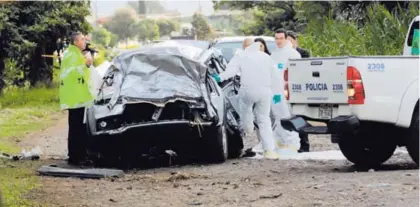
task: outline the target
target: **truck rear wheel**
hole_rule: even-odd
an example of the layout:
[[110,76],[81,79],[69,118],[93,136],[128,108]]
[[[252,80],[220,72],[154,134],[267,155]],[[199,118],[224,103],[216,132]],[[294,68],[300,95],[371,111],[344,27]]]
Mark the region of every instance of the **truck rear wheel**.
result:
[[[386,136],[385,132],[378,128],[370,128],[376,133],[370,133],[366,131],[360,133],[356,135],[345,135],[340,138],[339,145],[341,151],[346,158],[357,166],[370,168],[379,166],[384,162],[388,160],[393,154],[397,146],[396,143],[392,137]],[[382,131],[378,133],[378,131]]]
[[417,165],[419,164],[419,113],[417,109],[416,111],[413,115],[412,122],[410,127],[408,136],[406,138],[406,147],[410,156]]

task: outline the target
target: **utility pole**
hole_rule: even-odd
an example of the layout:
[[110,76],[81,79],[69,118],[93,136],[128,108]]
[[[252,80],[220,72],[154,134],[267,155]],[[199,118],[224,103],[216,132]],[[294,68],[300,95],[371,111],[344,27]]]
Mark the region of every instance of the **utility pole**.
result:
[[201,0],[198,0],[198,4],[199,8],[198,9],[199,13],[202,13]]
[[94,24],[97,28],[98,24],[98,21],[97,23],[98,19],[98,0],[96,0],[94,1],[95,7],[95,22]]

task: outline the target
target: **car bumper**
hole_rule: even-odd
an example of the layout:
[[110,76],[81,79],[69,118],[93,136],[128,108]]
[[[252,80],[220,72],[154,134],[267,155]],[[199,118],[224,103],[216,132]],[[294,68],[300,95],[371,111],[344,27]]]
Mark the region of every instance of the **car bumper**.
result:
[[284,128],[288,130],[295,131],[306,134],[332,134],[332,142],[337,144],[340,136],[335,136],[337,135],[348,134],[352,134],[357,132],[360,127],[360,123],[359,119],[355,116],[338,116],[332,119],[327,122],[327,126],[312,126],[307,123],[305,119],[301,117],[296,116],[289,119],[285,119],[281,120],[281,123]]
[[185,126],[192,127],[203,126],[205,127],[210,126],[214,123],[209,121],[203,122],[196,122],[185,120],[167,120],[169,121],[149,122],[141,123],[128,125],[126,126],[115,129],[105,130],[100,130],[92,133],[92,135],[96,136],[101,135],[115,135],[122,134],[128,131],[133,130],[153,127],[174,126],[178,125],[179,126]]

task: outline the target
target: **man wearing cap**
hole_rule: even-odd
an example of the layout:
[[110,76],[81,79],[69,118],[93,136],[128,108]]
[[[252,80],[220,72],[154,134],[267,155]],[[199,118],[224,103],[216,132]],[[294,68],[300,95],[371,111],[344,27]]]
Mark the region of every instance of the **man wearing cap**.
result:
[[300,53],[302,58],[309,58],[310,56],[310,52],[305,49],[299,47],[298,45],[297,34],[295,32],[291,31],[287,31],[287,39],[293,44],[293,48],[294,48]]

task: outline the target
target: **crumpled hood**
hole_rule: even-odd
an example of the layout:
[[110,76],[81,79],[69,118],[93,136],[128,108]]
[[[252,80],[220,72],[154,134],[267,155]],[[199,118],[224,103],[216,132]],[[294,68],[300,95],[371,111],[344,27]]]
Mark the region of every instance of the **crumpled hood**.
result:
[[164,102],[173,99],[180,99],[191,100],[203,97],[203,86],[206,73],[206,68],[201,64],[193,59],[203,51],[198,48],[187,46],[181,46],[177,45],[169,46],[154,46],[121,54],[113,60],[113,66],[118,71],[114,80],[114,88],[115,90],[110,102],[115,104],[120,97],[123,98],[123,102],[135,102],[139,100],[155,102]]

